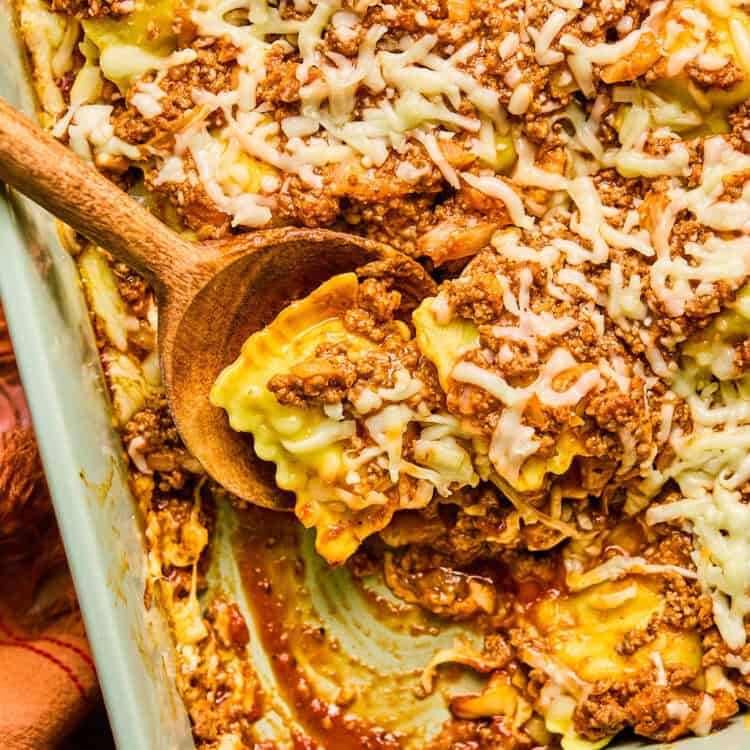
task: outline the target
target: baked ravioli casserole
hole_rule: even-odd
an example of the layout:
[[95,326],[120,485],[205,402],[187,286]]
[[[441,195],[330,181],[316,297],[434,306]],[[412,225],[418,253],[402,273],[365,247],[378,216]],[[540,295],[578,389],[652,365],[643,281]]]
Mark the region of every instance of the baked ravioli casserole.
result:
[[[736,0],[17,0],[17,16],[46,128],[179,232],[197,241],[281,226],[328,227],[378,240],[419,261],[435,278],[435,293],[412,304],[388,263],[333,277],[249,337],[238,359],[219,376],[210,396],[295,501],[286,528],[308,530],[324,568],[348,569],[353,580],[379,580],[384,610],[417,612],[468,635],[426,657],[411,681],[418,700],[429,701],[451,673],[474,674],[474,689],[448,696],[450,717],[416,746],[437,750],[598,750],[624,732],[663,743],[720,729],[750,701],[750,18]],[[247,504],[224,496],[182,446],[167,409],[155,351],[156,307],[151,289],[131,270],[63,228],[86,294],[148,541],[150,580],[145,603],[166,610],[175,643],[178,688],[190,715],[197,748],[226,750],[286,748],[264,738],[264,699],[249,651],[247,624],[231,593],[203,596],[218,498],[241,509]],[[407,748],[409,733],[375,728],[348,711],[358,689],[351,684],[325,700],[297,683],[294,689],[306,731],[294,734],[294,748]],[[281,543],[276,517],[255,525],[252,555]],[[279,656],[273,667],[294,683],[294,664]],[[275,596],[267,580],[258,595]]]

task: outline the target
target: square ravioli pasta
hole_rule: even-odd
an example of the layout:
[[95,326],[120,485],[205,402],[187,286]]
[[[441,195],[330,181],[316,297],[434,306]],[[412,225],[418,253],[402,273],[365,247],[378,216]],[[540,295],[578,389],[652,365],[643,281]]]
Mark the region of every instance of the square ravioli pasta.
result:
[[[598,750],[625,730],[664,742],[721,728],[750,701],[750,462],[750,109],[750,19],[741,3],[696,0],[16,0],[19,29],[27,47],[43,125],[176,230],[195,241],[283,226],[335,228],[378,240],[419,261],[436,279],[436,292],[416,301],[403,296],[394,268],[364,269],[334,277],[249,338],[239,358],[217,380],[211,398],[271,468],[280,491],[293,493],[296,521],[313,530],[317,552],[329,565],[345,567],[355,586],[374,580],[402,607],[462,633],[452,647],[436,649],[413,682],[420,701],[431,702],[460,665],[477,678],[470,689],[446,694],[448,718],[423,741],[361,719],[362,733],[336,734],[311,708],[289,747],[426,747],[432,750]],[[178,683],[198,747],[210,750],[276,749],[264,730],[267,701],[249,651],[249,626],[235,600],[207,584],[218,501],[225,497],[181,443],[166,404],[156,353],[156,305],[152,291],[138,275],[100,249],[62,230],[81,277],[145,529],[149,560],[148,606],[164,607],[174,636]],[[325,703],[312,687],[301,700],[307,707]],[[357,703],[345,690],[335,711]]]

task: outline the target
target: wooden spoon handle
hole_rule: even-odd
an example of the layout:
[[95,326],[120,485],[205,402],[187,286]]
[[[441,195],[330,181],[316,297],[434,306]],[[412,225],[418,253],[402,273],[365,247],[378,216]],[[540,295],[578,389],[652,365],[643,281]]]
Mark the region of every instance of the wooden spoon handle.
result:
[[174,271],[185,265],[186,255],[193,250],[193,245],[176,235],[147,210],[96,170],[0,98],[0,178],[64,221],[90,240],[104,247],[116,257],[152,281],[165,285]]

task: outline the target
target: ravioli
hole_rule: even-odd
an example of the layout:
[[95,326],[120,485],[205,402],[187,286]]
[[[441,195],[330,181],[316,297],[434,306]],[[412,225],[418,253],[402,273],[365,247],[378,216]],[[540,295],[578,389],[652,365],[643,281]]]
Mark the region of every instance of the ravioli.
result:
[[124,19],[102,18],[84,20],[82,24],[87,39],[95,45],[99,53],[99,64],[104,74],[124,90],[130,82],[146,71],[156,67],[177,47],[177,37],[173,30],[176,9],[182,4],[177,0],[157,0],[153,2],[139,0],[135,4],[135,11]]
[[[346,560],[367,536],[385,527],[397,509],[424,507],[436,492],[447,496],[455,488],[479,483],[468,449],[468,437],[453,417],[426,409],[419,401],[424,385],[371,339],[347,329],[344,322],[345,313],[357,307],[358,277],[351,273],[333,277],[305,298],[288,306],[269,326],[248,338],[238,359],[220,374],[211,392],[211,404],[226,409],[232,429],[253,434],[255,452],[261,459],[275,463],[277,485],[296,494],[295,512],[305,526],[317,528],[317,551],[333,564]],[[280,402],[267,386],[274,376],[290,373],[293,378],[336,377],[335,365],[353,367],[369,354],[396,371],[394,383],[384,388],[355,387],[347,398],[332,404],[308,403],[299,406]],[[392,321],[391,343],[407,344],[412,335],[402,322]],[[325,356],[331,350],[345,354],[346,363]]]
[[[743,10],[695,0],[682,0],[670,4],[663,16],[654,26],[653,31],[644,34],[632,55],[610,66],[602,77],[609,83],[621,83],[648,74],[649,83],[641,91],[641,105],[650,110],[655,126],[666,125],[689,138],[728,131],[727,111],[750,96],[750,60],[747,54],[750,24],[750,18]],[[696,82],[687,71],[693,65],[692,73],[701,71],[711,79],[721,73],[722,84]]]
[[[446,324],[441,324],[435,311],[437,298],[432,297],[424,300],[414,313],[413,318],[418,342],[422,351],[437,367],[442,387],[447,391],[460,385],[453,377],[456,366],[465,354],[479,349],[479,331],[472,321],[454,316]],[[477,443],[477,449],[480,454],[476,459],[478,466],[484,466],[483,478],[490,479],[495,482],[504,490],[522,494],[535,492],[545,487],[551,475],[560,475],[569,470],[576,455],[586,455],[582,446],[570,432],[560,435],[554,454],[546,458],[516,456],[512,462],[503,463],[492,461],[490,442]],[[523,442],[522,435],[523,427],[519,424],[509,422],[504,437],[513,445],[513,449],[520,450]]]
[[545,651],[520,649],[521,658],[557,677],[559,687],[548,688],[543,713],[548,730],[560,734],[563,750],[597,750],[607,745],[614,737],[593,741],[580,737],[574,728],[573,717],[578,695],[590,685],[599,681],[618,681],[654,668],[657,662],[661,670],[677,665],[696,670],[700,668],[702,652],[699,633],[691,631],[679,631],[663,626],[658,627],[655,637],[631,653],[623,653],[618,648],[627,633],[646,628],[652,618],[661,612],[665,603],[654,582],[633,575],[616,581],[607,581],[573,594],[545,597],[529,611],[530,629],[538,635]]
[[267,327],[247,340],[237,361],[222,372],[211,391],[211,403],[226,409],[233,430],[253,433],[255,453],[262,459],[276,463],[276,480],[279,487],[297,494],[296,512],[305,525],[325,527],[327,540],[319,540],[318,546],[330,560],[340,560],[355,541],[355,531],[351,527],[352,513],[337,502],[329,508],[318,500],[321,493],[333,494],[346,471],[343,461],[343,441],[354,436],[354,424],[350,421],[337,421],[326,416],[322,408],[302,408],[280,404],[265,386],[274,374],[287,371],[296,364],[311,357],[320,344],[344,344],[351,352],[361,352],[370,346],[366,339],[345,332],[340,315],[355,302],[357,286],[356,275],[350,274],[331,279],[302,301],[290,305]]
[[652,654],[659,654],[664,665],[680,664],[695,668],[700,667],[701,649],[698,637],[695,633],[662,628],[655,639],[628,656],[618,652],[617,647],[627,633],[646,626],[653,615],[659,613],[665,604],[654,583],[634,577],[628,577],[617,581],[607,581],[575,594],[542,600],[534,609],[531,618],[548,645],[550,654],[555,660],[569,668],[584,681],[591,682],[634,673],[652,665]]

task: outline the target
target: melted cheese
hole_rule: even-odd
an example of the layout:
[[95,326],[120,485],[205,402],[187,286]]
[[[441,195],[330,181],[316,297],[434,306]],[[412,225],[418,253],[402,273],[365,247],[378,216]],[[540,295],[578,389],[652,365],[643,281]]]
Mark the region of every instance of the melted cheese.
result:
[[743,503],[739,493],[726,487],[724,480],[718,479],[710,492],[704,491],[702,497],[692,497],[648,510],[647,517],[651,524],[682,518],[691,520],[698,544],[693,556],[701,581],[713,598],[715,620],[723,638],[732,649],[738,649],[745,645],[746,637],[743,622],[744,618],[750,611],[750,597],[748,593],[748,568],[750,564],[750,507]]
[[490,447],[489,458],[501,477],[514,486],[518,486],[521,470],[527,459],[537,452],[541,442],[534,439],[535,431],[532,427],[524,425],[521,420],[522,415],[519,409],[504,409],[493,435]]
[[513,224],[518,227],[529,228],[533,223],[524,208],[522,200],[509,184],[497,177],[486,175],[478,176],[465,172],[460,175],[470,186],[491,197],[499,199],[504,203]]
[[464,361],[458,363],[451,372],[451,378],[457,381],[471,384],[483,389],[507,406],[511,407],[524,405],[535,395],[541,403],[552,407],[575,406],[593,389],[599,384],[600,376],[598,369],[587,368],[573,384],[563,391],[553,388],[553,381],[561,374],[578,368],[578,364],[566,349],[557,348],[552,353],[533,383],[523,388],[512,387],[499,375],[472,363]]
[[111,116],[113,109],[112,105],[91,104],[82,106],[75,110],[70,124],[67,129],[70,146],[81,158],[99,163],[108,158],[120,155],[137,160],[140,156],[140,150],[114,135],[114,127],[111,121]]
[[[578,365],[565,349],[557,349],[544,365],[536,381],[525,388],[512,387],[498,374],[467,361],[460,361],[464,354],[479,347],[479,336],[475,325],[465,319],[445,316],[441,308],[441,298],[429,298],[423,302],[413,316],[419,348],[436,366],[442,387],[447,390],[455,382],[471,384],[485,390],[499,400],[505,407],[487,449],[487,455],[494,469],[490,478],[498,481],[503,489],[510,487],[520,493],[541,489],[549,473],[562,474],[569,469],[575,456],[583,454],[582,446],[568,433],[562,433],[552,456],[542,459],[533,457],[539,445],[534,429],[522,423],[523,406],[533,397],[550,406],[574,406],[600,382],[600,372],[594,368],[585,369],[576,381],[563,392],[553,388],[554,378]],[[506,305],[522,316],[528,309],[528,300],[508,297]],[[442,326],[437,318],[448,321]]]
[[574,559],[566,559],[566,583],[571,591],[581,591],[604,582],[623,578],[627,573],[636,573],[642,575],[653,575],[676,574],[689,579],[696,579],[696,573],[691,570],[672,565],[649,564],[641,557],[616,556],[610,558],[605,562],[583,573]]

